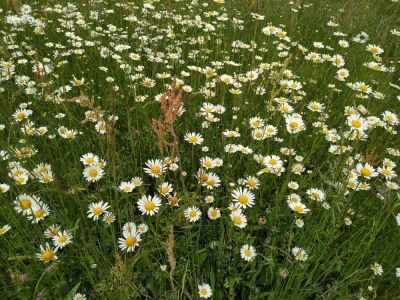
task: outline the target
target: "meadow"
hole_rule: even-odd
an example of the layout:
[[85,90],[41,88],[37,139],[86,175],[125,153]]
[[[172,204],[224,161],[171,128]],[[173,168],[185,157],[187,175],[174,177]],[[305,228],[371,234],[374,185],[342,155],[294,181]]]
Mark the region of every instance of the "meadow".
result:
[[400,209],[399,188],[400,140],[398,136],[400,105],[400,2],[396,0],[140,0],[123,1],[97,0],[58,1],[51,0],[1,0],[0,8],[0,299],[341,299],[400,299]]

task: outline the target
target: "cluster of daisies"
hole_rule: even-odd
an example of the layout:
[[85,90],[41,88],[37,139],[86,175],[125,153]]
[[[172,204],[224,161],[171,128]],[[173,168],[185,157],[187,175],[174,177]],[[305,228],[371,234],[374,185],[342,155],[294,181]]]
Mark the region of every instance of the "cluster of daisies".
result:
[[73,237],[70,231],[66,230],[62,230],[59,225],[51,225],[45,230],[44,234],[46,238],[51,239],[52,243],[50,245],[47,241],[44,245],[40,245],[40,252],[36,254],[39,259],[45,263],[49,263],[49,262],[57,260],[57,252],[72,242]]
[[85,178],[89,183],[98,181],[99,180],[104,176],[104,169],[106,165],[106,161],[91,153],[86,153],[88,154],[83,155],[80,159],[84,166],[83,175]]
[[[119,116],[124,115],[130,130],[137,126],[138,136],[146,132],[140,124],[132,125],[130,112],[141,113],[141,108],[154,117],[151,106],[165,106],[165,92],[173,82],[183,95],[183,103],[173,109],[179,123],[190,119],[200,123],[176,132],[181,153],[167,158],[144,152],[143,177],[136,176],[119,181],[116,190],[134,202],[136,217],[150,222],[170,209],[177,209],[182,220],[194,228],[203,222],[214,224],[226,219],[233,229],[252,238],[249,229],[264,200],[263,189],[272,180],[286,180],[282,188],[282,203],[289,214],[295,218],[295,231],[305,226],[306,215],[311,216],[320,204],[327,212],[331,207],[331,188],[346,196],[372,191],[382,200],[393,190],[399,190],[397,174],[399,149],[387,146],[397,137],[400,121],[395,109],[387,106],[377,112],[372,104],[393,97],[379,82],[387,74],[393,77],[396,71],[394,63],[384,57],[385,49],[371,42],[367,33],[362,32],[351,38],[340,30],[340,24],[331,19],[326,25],[334,31],[329,43],[314,41],[307,47],[289,37],[283,25],[278,26],[265,22],[265,16],[252,13],[249,18],[259,24],[252,40],[249,34],[235,34],[235,40],[225,44],[224,30],[233,29],[239,33],[247,28],[239,13],[232,17],[223,0],[191,1],[187,7],[197,15],[159,13],[156,8],[164,2],[148,0],[140,7],[119,3],[117,9],[124,12],[117,25],[107,18],[115,14],[115,10],[92,6],[87,15],[80,12],[77,4],[48,4],[40,14],[29,5],[21,5],[18,13],[8,12],[4,19],[4,25],[13,32],[10,36],[0,32],[4,46],[13,55],[0,59],[0,93],[10,98],[9,125],[0,124],[0,132],[17,136],[18,142],[4,150],[0,148],[0,162],[7,161],[5,176],[10,182],[0,183],[0,192],[7,196],[16,191],[11,202],[16,212],[35,224],[49,222],[50,207],[33,188],[36,184],[50,186],[58,179],[50,164],[41,162],[39,149],[50,141],[78,149],[84,135],[93,145],[99,140],[105,143],[115,137],[122,144],[128,134],[120,131]],[[53,224],[43,232],[48,241],[41,246],[37,258],[46,263],[56,260],[58,252],[71,243],[76,232]],[[313,172],[306,167],[313,159],[315,148],[333,162],[345,158],[334,182],[327,180],[308,185],[306,177]],[[96,154],[86,153],[80,157],[82,175],[88,186],[99,186],[107,180],[107,162]],[[120,251],[133,255],[149,228],[145,223],[126,222],[119,230],[118,243]],[[326,67],[334,71],[325,73],[333,79],[328,86],[321,88],[327,96],[314,96],[309,83],[318,84],[314,79],[304,79],[294,71],[293,59],[304,64],[306,69]],[[87,206],[87,218],[114,227],[119,214],[112,201],[99,198]],[[367,59],[358,66],[372,76],[364,81],[357,80],[348,64],[353,46],[360,47]],[[242,242],[236,250],[248,266],[262,257],[255,238],[253,243]],[[367,154],[360,149],[380,134],[388,136],[385,153]],[[304,263],[312,254],[312,247],[288,245],[293,259]],[[213,295],[209,283],[198,285],[198,297],[207,299]],[[222,49],[223,58],[216,60],[217,51],[209,47],[210,41],[227,49]],[[384,269],[378,262],[369,266],[375,275],[382,275]],[[168,22],[169,26],[157,26],[148,22],[151,18]],[[95,60],[95,71],[79,68]],[[12,227],[7,224],[0,227],[0,235],[6,234]],[[192,186],[197,184],[196,191],[186,190],[182,183]],[[77,293],[73,299],[86,300],[85,294]],[[334,92],[336,102],[333,108],[330,97],[330,91]],[[241,171],[242,162],[255,166]],[[390,34],[400,37],[400,30],[392,29]],[[196,159],[187,164],[190,150]],[[105,100],[99,95],[103,92],[113,98]],[[186,111],[192,111],[193,115],[181,118]],[[56,31],[51,40],[45,34]],[[128,108],[117,112],[127,101]],[[400,89],[397,84],[389,83],[393,89]],[[96,96],[96,83],[102,87]],[[395,219],[400,227],[400,212]],[[345,224],[350,226],[352,221],[346,217]],[[240,179],[231,177],[238,172]],[[25,98],[18,103],[19,94]],[[395,273],[400,278],[400,267]],[[78,115],[84,119],[75,122]],[[310,141],[312,149],[305,148]]]

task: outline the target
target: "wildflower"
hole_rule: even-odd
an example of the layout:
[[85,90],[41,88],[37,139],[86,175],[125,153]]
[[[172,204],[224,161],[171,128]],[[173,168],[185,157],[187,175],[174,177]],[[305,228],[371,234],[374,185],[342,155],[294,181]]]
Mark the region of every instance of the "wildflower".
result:
[[107,210],[109,207],[108,203],[103,201],[99,201],[101,202],[93,203],[92,203],[89,205],[88,218],[93,218],[94,221],[98,220],[99,216],[107,212]]
[[202,298],[207,299],[211,297],[212,296],[212,292],[211,288],[209,284],[203,283],[202,285],[198,285],[199,293],[199,297]]
[[86,300],[86,296],[85,295],[80,293],[76,293],[72,299],[73,300]]
[[231,213],[231,218],[235,226],[240,227],[238,228],[243,228],[247,226],[247,220],[246,216],[239,211],[235,211]]
[[256,255],[256,251],[254,247],[250,245],[246,244],[244,244],[241,248],[240,252],[241,256],[241,258],[245,260],[246,261],[250,261],[254,260],[254,259]]
[[211,221],[212,220],[218,220],[216,219],[220,218],[221,214],[219,209],[217,208],[210,207],[207,212],[207,214]]
[[360,162],[358,165],[357,163],[356,169],[357,173],[367,179],[378,176],[378,174],[375,170],[370,164],[366,163],[363,166]]
[[185,141],[186,141],[194,145],[201,145],[204,140],[200,134],[194,133],[186,133],[184,137]]
[[294,247],[292,250],[292,252],[296,260],[305,261],[307,260],[308,256],[305,250],[299,247]]
[[0,235],[2,235],[9,231],[11,228],[10,226],[6,224],[7,225],[3,225],[1,228],[0,226]]
[[289,205],[289,206],[292,210],[301,214],[306,214],[310,211],[303,203],[299,202],[291,202]]
[[56,253],[57,251],[57,249],[52,248],[47,242],[44,246],[40,245],[40,253],[37,253],[36,256],[42,261],[46,263],[57,259]]
[[374,273],[374,275],[376,275],[381,276],[383,272],[383,269],[381,265],[375,262],[372,266],[371,264],[371,269]]
[[86,166],[83,172],[83,174],[85,178],[88,182],[95,182],[102,178],[104,174],[104,173],[103,169],[96,165],[92,165],[94,164]]
[[123,237],[118,239],[119,248],[123,251],[129,252],[133,252],[136,246],[137,247],[138,246],[140,241],[141,241],[141,237],[139,233],[135,232],[130,233],[126,231],[123,232]]
[[187,208],[184,213],[185,217],[190,221],[188,222],[196,222],[201,218],[201,214],[202,214],[199,208],[195,206],[194,206]]
[[64,248],[64,247],[72,242],[72,235],[66,230],[58,232],[58,234],[51,239],[53,239],[53,243],[55,247],[56,250]]
[[152,177],[158,178],[159,177],[163,174],[166,168],[166,166],[161,160],[157,159],[155,160],[148,160],[146,163],[147,168],[144,168],[144,171],[149,175]]
[[137,203],[138,207],[142,214],[150,215],[151,216],[158,212],[159,208],[161,205],[161,200],[156,196],[152,196],[154,197],[144,195],[144,196],[141,197]]
[[232,197],[234,202],[237,202],[238,206],[242,208],[245,208],[250,207],[254,205],[254,200],[255,196],[246,188],[242,189],[243,188],[240,188],[233,190],[231,194]]

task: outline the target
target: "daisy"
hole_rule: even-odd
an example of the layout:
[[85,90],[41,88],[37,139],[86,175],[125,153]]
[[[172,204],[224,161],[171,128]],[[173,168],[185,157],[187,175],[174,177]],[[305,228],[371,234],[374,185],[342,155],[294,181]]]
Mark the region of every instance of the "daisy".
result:
[[385,51],[382,48],[376,45],[374,45],[370,44],[366,46],[366,50],[374,54],[374,55],[378,55],[383,53]]
[[238,211],[231,213],[231,220],[233,221],[234,225],[240,228],[243,228],[247,226],[247,219],[245,215]]
[[372,266],[371,264],[371,269],[374,273],[374,275],[376,275],[381,276],[383,272],[383,269],[381,265],[375,262]]
[[51,239],[53,239],[53,243],[55,247],[56,250],[64,248],[64,247],[72,242],[72,235],[66,230],[58,232],[58,234]]
[[58,234],[60,230],[60,226],[58,225],[53,225],[49,226],[45,231],[44,234],[46,238],[52,238],[58,235]]
[[0,228],[0,235],[2,235],[9,231],[11,228],[9,225],[5,225],[1,227]]
[[212,158],[208,157],[204,157],[200,159],[200,163],[202,167],[206,169],[210,169],[215,167],[214,160]]
[[35,196],[31,196],[26,194],[22,194],[17,197],[17,200],[14,201],[14,207],[16,211],[23,214],[23,215],[27,215],[31,213],[32,211],[31,209],[33,205],[38,203],[39,200],[40,199]]
[[290,181],[288,184],[288,188],[295,190],[297,190],[299,188],[299,184],[298,183],[294,181]]
[[200,145],[204,141],[203,137],[199,134],[195,133],[186,133],[184,137],[185,141],[189,142],[191,144],[196,145]]
[[260,186],[260,182],[258,178],[254,176],[248,176],[245,180],[245,181],[247,188],[252,189],[256,189]]
[[161,200],[156,196],[152,196],[154,197],[144,195],[138,200],[137,205],[139,209],[143,215],[149,215],[151,216],[158,212],[159,208],[161,205]]
[[31,207],[31,212],[28,217],[32,222],[33,223],[37,223],[42,220],[47,216],[49,215],[50,211],[50,210],[46,203],[40,201],[36,203]]
[[13,118],[14,118],[16,122],[21,122],[23,120],[28,118],[33,112],[32,110],[24,109],[19,109],[13,114]]
[[133,233],[123,232],[123,238],[119,238],[118,241],[119,247],[121,250],[122,251],[126,250],[126,252],[133,252],[136,246],[138,246],[140,241],[141,241],[141,237],[139,233],[135,232]]
[[141,225],[140,223],[137,227],[139,233],[142,234],[146,233],[148,230],[149,229],[147,225],[143,223]]
[[262,140],[266,139],[267,136],[264,128],[257,128],[252,131],[252,138],[255,140]]
[[250,118],[249,123],[250,127],[253,128],[259,128],[264,126],[264,122],[263,119],[262,119],[258,117],[252,117],[254,118]]
[[166,166],[161,160],[157,159],[155,160],[148,160],[146,163],[147,168],[144,168],[144,171],[149,175],[152,177],[153,177],[157,178],[163,174],[166,168]]
[[246,244],[244,244],[241,248],[240,252],[242,259],[244,259],[246,261],[250,261],[254,260],[255,256],[256,256],[256,252],[254,247],[250,245]]
[[220,218],[221,214],[219,209],[217,208],[210,207],[207,212],[208,217],[212,220],[218,220],[216,219]]
[[110,224],[114,222],[115,221],[115,217],[113,213],[109,212],[106,212],[103,217],[103,221],[108,224]]
[[36,256],[42,261],[46,263],[57,259],[57,258],[56,254],[57,250],[51,247],[50,247],[49,243],[46,243],[44,246],[40,245],[40,253],[37,253]]
[[382,168],[378,167],[377,172],[383,175],[386,179],[390,179],[397,176],[393,169],[389,168]]
[[297,133],[302,131],[305,130],[305,126],[303,121],[301,117],[298,117],[300,118],[290,115],[292,116],[289,116],[285,117],[286,124],[286,128],[289,133]]
[[357,114],[353,114],[347,117],[347,123],[351,128],[352,130],[363,131],[367,129],[368,124],[366,119]]
[[132,192],[135,187],[135,185],[131,182],[123,182],[119,185],[119,189],[125,193],[129,193]]
[[171,184],[167,182],[165,182],[160,185],[159,190],[160,194],[164,196],[168,196],[171,192],[172,194],[173,189]]
[[99,216],[108,211],[106,210],[110,207],[107,202],[101,201],[96,203],[91,203],[89,206],[88,214],[88,218],[93,218],[93,220],[98,220]]
[[92,165],[94,164],[86,166],[83,172],[83,174],[85,178],[88,182],[95,182],[102,178],[104,174],[104,173],[103,169],[96,165]]
[[233,190],[231,194],[232,197],[234,202],[238,202],[236,203],[240,206],[238,207],[245,208],[250,207],[254,205],[254,198],[255,198],[254,194],[250,192],[247,188],[239,188],[234,190]]
[[270,156],[266,156],[263,164],[268,167],[277,169],[282,167],[283,165],[283,163],[280,157],[276,155],[272,155]]
[[198,221],[201,217],[201,213],[202,214],[199,208],[195,206],[193,206],[188,208],[187,208],[184,213],[185,217],[190,221],[188,222],[194,222]]
[[207,180],[201,182],[202,186],[204,186],[208,189],[212,189],[215,187],[219,187],[220,185],[221,180],[220,180],[219,176],[213,173],[208,173],[207,176]]
[[143,180],[139,177],[133,177],[131,181],[135,187],[138,187],[142,185],[143,184]]
[[366,163],[363,166],[360,162],[356,167],[356,172],[367,179],[378,176],[378,174],[375,170],[370,164]]
[[132,234],[137,232],[137,228],[135,223],[131,222],[126,222],[128,223],[125,223],[122,230],[124,231],[122,232],[125,232],[129,234]]
[[305,250],[299,247],[294,247],[292,250],[292,252],[296,260],[305,261],[307,260],[308,256]]
[[297,227],[302,228],[304,225],[304,221],[301,219],[299,218],[295,220],[295,223]]
[[211,297],[212,296],[212,292],[211,288],[209,284],[203,283],[202,285],[198,285],[199,295],[200,298],[204,298],[207,299]]
[[0,193],[5,193],[9,190],[10,186],[7,184],[0,184]]
[[69,82],[73,85],[73,86],[78,87],[84,84],[85,79],[84,78],[78,79],[74,76],[72,81]]
[[310,199],[314,200],[315,201],[324,201],[325,197],[325,193],[321,190],[315,188],[311,188],[306,191],[307,195],[309,195]]
[[85,295],[80,293],[76,293],[73,298],[72,300],[86,300],[86,296]]
[[168,203],[170,206],[174,206],[178,207],[179,205],[179,203],[181,199],[178,197],[177,193],[172,194],[174,195],[169,195],[168,198]]
[[301,214],[306,214],[310,211],[303,203],[299,202],[295,203],[296,202],[291,202],[289,205],[289,206],[292,210]]

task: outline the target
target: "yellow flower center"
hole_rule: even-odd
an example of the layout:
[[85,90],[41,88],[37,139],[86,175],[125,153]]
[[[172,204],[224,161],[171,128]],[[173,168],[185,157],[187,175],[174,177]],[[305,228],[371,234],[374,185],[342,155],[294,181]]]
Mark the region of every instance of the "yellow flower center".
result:
[[191,210],[189,213],[189,216],[193,218],[197,216],[197,214],[195,210]]
[[54,228],[50,230],[50,234],[48,234],[52,237],[58,234],[59,230],[56,228]]
[[144,208],[149,211],[154,209],[155,205],[153,201],[151,199],[150,201],[146,201],[144,204]]
[[37,218],[39,218],[43,217],[43,216],[45,212],[43,209],[38,209],[38,210],[34,212],[34,216]]
[[103,208],[101,207],[95,207],[93,210],[93,214],[96,215],[98,215],[102,213],[103,212]]
[[297,205],[297,206],[294,207],[294,209],[295,211],[301,213],[299,212],[303,212],[303,210],[304,210],[302,206]]
[[19,184],[23,184],[25,182],[26,178],[25,176],[22,176],[18,178],[17,177],[16,182]]
[[18,119],[22,119],[26,117],[26,114],[24,112],[20,112],[17,114],[17,117]]
[[361,121],[357,120],[352,120],[351,125],[356,128],[360,128],[362,125]]
[[134,245],[135,245],[136,242],[136,238],[133,236],[128,236],[125,241],[126,245],[126,246],[130,247]]
[[98,175],[98,171],[95,169],[90,169],[88,174],[89,174],[90,177],[96,177]]
[[205,160],[204,165],[208,167],[212,167],[212,161],[206,161]]
[[246,249],[244,252],[245,256],[249,257],[253,254],[252,253],[250,249]]
[[207,295],[207,289],[203,288],[201,290],[201,294],[203,295]]
[[360,171],[361,175],[366,176],[370,176],[372,172],[371,171],[370,169],[364,167],[364,169],[363,167]]
[[240,196],[239,194],[238,200],[240,203],[245,204],[248,202],[249,198],[247,195],[241,194]]
[[66,242],[67,238],[67,237],[63,235],[59,237],[58,241],[61,243],[62,243]]
[[189,139],[190,141],[194,143],[198,142],[198,137],[196,136],[191,136]]
[[54,258],[54,254],[53,250],[46,250],[42,252],[42,259],[47,262],[48,261],[52,260]]
[[233,219],[234,223],[237,225],[241,225],[242,224],[242,220],[239,216],[235,216]]
[[20,201],[20,207],[25,210],[30,208],[31,206],[31,201],[28,199],[24,199]]
[[161,168],[159,166],[155,165],[152,165],[150,169],[152,173],[157,174],[159,174],[161,172]]

